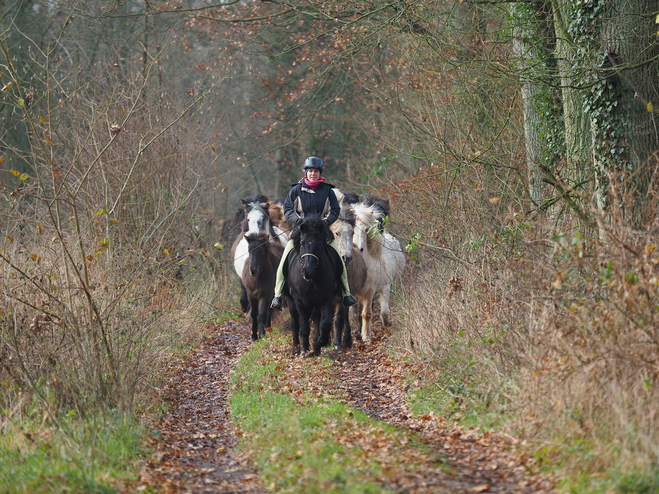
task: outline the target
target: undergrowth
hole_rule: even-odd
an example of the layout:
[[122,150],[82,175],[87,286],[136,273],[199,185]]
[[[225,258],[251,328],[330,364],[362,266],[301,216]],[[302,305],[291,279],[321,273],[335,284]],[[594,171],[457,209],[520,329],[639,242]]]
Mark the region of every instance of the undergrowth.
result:
[[123,483],[133,480],[138,476],[133,469],[127,467],[145,452],[140,445],[144,431],[133,417],[119,413],[99,414],[81,419],[73,412],[58,419],[58,424],[54,424],[47,413],[36,403],[20,420],[5,418],[0,436],[0,492],[9,494],[35,492],[96,494],[117,492]]

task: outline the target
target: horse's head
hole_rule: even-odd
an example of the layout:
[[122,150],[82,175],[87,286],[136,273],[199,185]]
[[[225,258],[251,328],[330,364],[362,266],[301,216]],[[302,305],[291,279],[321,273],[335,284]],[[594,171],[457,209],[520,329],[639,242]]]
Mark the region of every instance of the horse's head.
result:
[[271,224],[272,224],[288,234],[291,229],[291,225],[286,219],[281,205],[271,201],[268,206],[270,206],[268,211],[270,219]]
[[362,253],[366,247],[368,238],[367,238],[375,221],[373,209],[363,203],[353,205],[356,218],[355,223],[355,244]]
[[245,215],[247,222],[247,233],[256,233],[264,231],[268,232],[270,228],[269,206],[270,207],[267,197],[258,194],[255,198],[240,199],[245,210]]
[[331,230],[334,235],[336,243],[340,251],[345,264],[348,265],[352,260],[352,251],[356,217],[353,208],[342,200],[341,203],[341,210],[338,220],[331,225]]
[[267,248],[269,237],[266,232],[258,232],[256,233],[252,232],[244,235],[244,237],[248,243],[249,261],[249,266],[250,274],[255,277],[259,275],[264,263],[264,254]]
[[293,234],[294,245],[299,254],[299,260],[303,267],[303,278],[309,282],[316,275],[316,269],[325,253],[325,247],[328,241],[332,239],[332,234],[326,222],[314,215],[305,217],[300,224],[298,230]]

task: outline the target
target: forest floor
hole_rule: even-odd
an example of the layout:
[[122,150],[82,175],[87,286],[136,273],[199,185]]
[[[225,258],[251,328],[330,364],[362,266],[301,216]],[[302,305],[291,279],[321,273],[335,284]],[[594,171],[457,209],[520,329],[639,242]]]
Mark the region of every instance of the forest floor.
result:
[[[395,360],[388,355],[386,345],[389,334],[378,324],[373,325],[374,342],[368,346],[356,340],[351,350],[323,350],[323,355],[329,356],[332,366],[320,366],[311,381],[299,382],[297,369],[306,359],[291,355],[288,345],[275,346],[273,358],[286,364],[286,380],[277,390],[295,397],[304,386],[306,395],[332,396],[375,419],[411,432],[427,446],[426,450],[412,449],[384,434],[378,438],[378,427],[371,428],[359,438],[337,438],[336,441],[351,441],[375,455],[386,465],[409,461],[415,465],[414,471],[387,467],[387,475],[373,480],[388,491],[401,492],[467,493],[474,492],[501,493],[554,493],[551,481],[529,473],[527,456],[514,447],[512,440],[495,433],[483,433],[465,429],[445,422],[441,417],[414,415],[409,408],[407,396],[407,376],[415,372],[412,364]],[[143,467],[139,481],[130,488],[139,492],[183,493],[240,492],[259,493],[274,490],[264,485],[247,450],[237,448],[242,433],[237,425],[232,423],[229,410],[230,376],[238,361],[250,349],[248,323],[230,321],[219,325],[209,325],[203,342],[173,370],[168,387],[168,401],[171,409],[159,422],[151,447],[156,453]],[[438,455],[446,468],[437,468]]]

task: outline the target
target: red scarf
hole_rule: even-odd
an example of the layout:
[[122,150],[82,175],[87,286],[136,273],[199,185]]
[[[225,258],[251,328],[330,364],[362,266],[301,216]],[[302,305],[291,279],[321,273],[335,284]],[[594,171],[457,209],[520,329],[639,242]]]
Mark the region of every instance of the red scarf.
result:
[[325,181],[325,177],[320,177],[320,179],[316,181],[310,182],[305,176],[304,180],[305,184],[311,188],[313,190],[314,190],[321,184]]

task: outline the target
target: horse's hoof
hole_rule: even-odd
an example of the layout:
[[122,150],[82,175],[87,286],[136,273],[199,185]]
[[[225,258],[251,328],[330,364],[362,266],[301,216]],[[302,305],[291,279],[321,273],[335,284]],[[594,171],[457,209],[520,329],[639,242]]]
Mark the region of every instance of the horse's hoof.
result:
[[258,339],[257,337],[251,336],[251,342],[253,343],[257,341]]
[[310,350],[305,352],[304,353],[304,358],[311,358],[317,356],[316,352],[312,350]]

